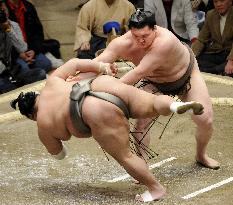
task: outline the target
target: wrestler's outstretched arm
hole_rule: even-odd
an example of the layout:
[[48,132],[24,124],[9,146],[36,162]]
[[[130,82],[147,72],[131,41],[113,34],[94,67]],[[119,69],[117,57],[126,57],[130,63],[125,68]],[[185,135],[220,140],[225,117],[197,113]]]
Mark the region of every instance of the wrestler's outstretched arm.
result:
[[63,65],[54,71],[51,75],[51,77],[55,77],[54,76],[61,78],[65,80],[70,76],[74,76],[78,73],[85,73],[90,72],[98,74],[104,73],[105,74],[114,75],[115,72],[117,72],[117,69],[115,64],[113,64],[98,62],[88,59],[83,59],[73,58],[68,61]]
[[160,55],[155,55],[155,53],[159,53],[154,49],[151,49],[141,60],[139,64],[133,69],[128,72],[120,78],[120,81],[124,83],[129,85],[133,85],[142,79],[148,76],[150,76],[152,72],[155,73],[156,73],[157,69],[164,63]]
[[95,61],[109,63],[114,63],[120,56],[120,52],[121,52],[120,50],[122,46],[123,45],[119,45],[119,46],[117,45],[121,43],[120,42],[118,38],[117,38],[113,40],[109,43],[109,44],[100,55],[93,59]]

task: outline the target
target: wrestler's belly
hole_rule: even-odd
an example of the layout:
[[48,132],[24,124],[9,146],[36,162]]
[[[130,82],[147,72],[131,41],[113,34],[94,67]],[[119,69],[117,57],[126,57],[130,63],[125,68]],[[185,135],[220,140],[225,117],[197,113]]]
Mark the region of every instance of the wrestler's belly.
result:
[[72,135],[78,138],[88,138],[92,136],[91,134],[84,134],[79,132],[74,126],[72,122],[70,117],[66,117],[68,118],[67,121],[67,128],[71,135]]
[[179,79],[186,73],[187,69],[188,66],[183,66],[179,68],[175,68],[171,70],[156,71],[152,72],[144,78],[153,82],[160,83],[173,82]]

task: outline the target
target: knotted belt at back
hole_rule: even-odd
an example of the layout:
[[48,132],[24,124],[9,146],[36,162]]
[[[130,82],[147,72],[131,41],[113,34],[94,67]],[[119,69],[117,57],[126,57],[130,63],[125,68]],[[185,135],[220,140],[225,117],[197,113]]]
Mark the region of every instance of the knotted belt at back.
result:
[[82,115],[82,105],[86,96],[92,96],[109,102],[114,104],[121,109],[124,113],[128,120],[130,116],[129,111],[126,105],[120,98],[108,93],[104,92],[99,92],[91,91],[91,85],[92,81],[96,78],[91,78],[89,79],[83,80],[80,82],[73,85],[72,90],[70,96],[70,114],[72,122],[74,126],[80,133],[87,134],[91,134],[91,129],[87,126],[83,120]]

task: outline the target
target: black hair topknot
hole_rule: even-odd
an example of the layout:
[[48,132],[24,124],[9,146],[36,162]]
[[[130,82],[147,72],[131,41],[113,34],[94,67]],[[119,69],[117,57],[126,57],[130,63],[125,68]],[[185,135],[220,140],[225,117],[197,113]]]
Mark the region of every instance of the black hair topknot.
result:
[[10,102],[11,107],[14,109],[16,109],[16,104],[18,104],[18,107],[21,114],[27,116],[29,118],[33,115],[35,102],[36,98],[39,94],[35,92],[28,92],[24,94],[25,93],[21,92],[18,97]]
[[155,24],[156,26],[155,15],[149,11],[145,11],[140,9],[136,9],[138,10],[133,14],[131,16],[129,20],[129,24],[128,25],[129,29],[134,28],[138,28],[138,29],[142,28],[146,26],[149,26],[150,28],[154,28]]

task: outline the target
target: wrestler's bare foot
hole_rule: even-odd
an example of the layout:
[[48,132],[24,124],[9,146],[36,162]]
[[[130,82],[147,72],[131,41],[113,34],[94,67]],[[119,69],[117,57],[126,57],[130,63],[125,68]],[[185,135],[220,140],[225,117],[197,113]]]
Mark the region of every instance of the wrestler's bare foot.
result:
[[211,158],[206,155],[207,156],[201,157],[196,157],[196,162],[200,165],[204,167],[216,170],[220,168],[220,163],[215,160]]
[[185,113],[185,112],[190,110],[195,115],[200,115],[204,112],[204,108],[202,104],[198,102],[192,101],[194,102],[190,102],[184,103],[184,104],[177,107],[177,112],[178,114],[182,114]]
[[147,202],[163,199],[165,197],[166,193],[166,191],[164,187],[162,186],[158,187],[155,187],[157,188],[149,191],[146,191],[142,194],[139,195],[139,194],[136,195],[135,200],[141,202]]

